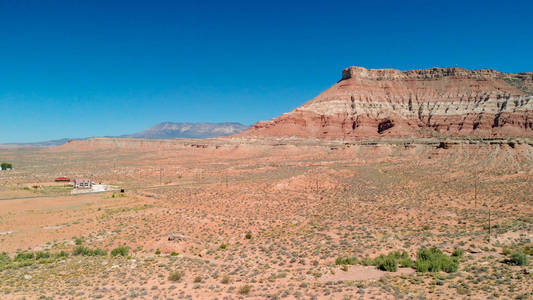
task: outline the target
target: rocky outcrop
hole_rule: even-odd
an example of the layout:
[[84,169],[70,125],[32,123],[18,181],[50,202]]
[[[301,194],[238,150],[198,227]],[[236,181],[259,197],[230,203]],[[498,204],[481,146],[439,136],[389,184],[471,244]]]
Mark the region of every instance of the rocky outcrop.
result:
[[341,80],[315,98],[301,106],[272,120],[258,123],[237,136],[260,137],[294,137],[332,139],[358,139],[382,137],[433,136],[458,136],[503,137],[508,136],[533,137],[533,73],[503,73],[493,70],[470,70],[459,68],[435,68],[423,70],[402,71],[391,69],[367,69],[360,67],[351,67],[343,70]]

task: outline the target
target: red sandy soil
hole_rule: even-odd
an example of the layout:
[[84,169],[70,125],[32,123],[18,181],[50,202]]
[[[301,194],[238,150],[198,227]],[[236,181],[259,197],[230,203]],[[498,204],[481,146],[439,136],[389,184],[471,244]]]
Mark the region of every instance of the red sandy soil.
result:
[[[89,298],[202,299],[276,298],[303,299],[389,299],[415,297],[447,299],[467,298],[471,299],[531,297],[533,290],[532,268],[506,265],[503,249],[521,247],[531,242],[533,215],[532,183],[533,143],[527,139],[491,141],[471,140],[448,140],[446,149],[433,140],[392,141],[382,140],[374,144],[303,140],[234,139],[153,141],[120,139],[94,139],[74,142],[49,150],[20,149],[2,150],[1,155],[18,167],[13,172],[1,173],[0,198],[32,195],[36,198],[0,200],[0,251],[6,251],[12,257],[21,250],[73,251],[77,237],[86,247],[110,250],[120,245],[129,246],[129,257],[95,256],[71,256],[59,261],[0,270],[0,299],[51,297],[55,299]],[[416,273],[412,268],[393,273],[359,265],[343,268],[334,264],[337,257],[371,258],[397,250],[406,250],[414,260],[420,247],[437,246],[447,254],[458,248],[466,251],[457,273]],[[81,176],[126,188],[125,195],[109,193],[70,196],[45,186],[57,176]],[[169,280],[169,274],[184,271],[183,277],[176,282]],[[24,189],[30,184],[42,184],[44,189],[36,191]],[[491,235],[488,241],[488,209],[491,213]]]

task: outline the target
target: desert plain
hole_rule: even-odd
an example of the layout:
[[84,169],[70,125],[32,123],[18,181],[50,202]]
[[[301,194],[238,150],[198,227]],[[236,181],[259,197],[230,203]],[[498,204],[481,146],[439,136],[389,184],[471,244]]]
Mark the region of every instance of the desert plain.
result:
[[[531,255],[533,232],[533,142],[530,138],[500,139],[395,139],[356,142],[292,139],[223,138],[200,140],[157,140],[96,138],[85,141],[73,141],[55,148],[8,148],[0,150],[1,159],[14,163],[14,170],[0,172],[0,254],[0,299],[416,299],[530,299],[533,295],[533,270],[530,265],[510,263],[513,254]],[[58,176],[85,177],[119,187],[125,191],[71,195],[68,188],[53,182]],[[434,247],[458,264],[453,270],[421,271],[417,264],[421,250]],[[404,260],[392,271],[374,262],[378,256],[401,251]]]

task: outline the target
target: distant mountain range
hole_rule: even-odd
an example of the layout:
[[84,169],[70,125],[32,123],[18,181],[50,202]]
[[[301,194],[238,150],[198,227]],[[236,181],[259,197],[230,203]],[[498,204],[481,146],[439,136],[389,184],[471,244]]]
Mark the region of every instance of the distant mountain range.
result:
[[[132,134],[117,136],[119,138],[133,138],[156,139],[192,138],[210,138],[233,135],[241,132],[245,130],[249,127],[240,123],[233,122],[215,123],[186,123],[162,122],[144,131]],[[64,144],[70,140],[84,140],[88,138],[64,138],[62,139],[29,143],[12,143],[0,144],[0,146],[4,148],[15,147],[49,147],[58,146]]]
[[132,134],[119,136],[125,138],[163,139],[182,138],[209,138],[232,135],[246,130],[249,126],[234,122],[222,123],[184,123],[162,122],[142,132]]

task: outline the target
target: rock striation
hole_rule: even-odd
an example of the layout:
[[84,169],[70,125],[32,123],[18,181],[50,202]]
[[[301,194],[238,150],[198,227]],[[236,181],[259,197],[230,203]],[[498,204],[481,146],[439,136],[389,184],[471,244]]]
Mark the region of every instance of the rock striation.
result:
[[388,137],[470,136],[483,137],[505,137],[510,136],[533,137],[533,73],[503,73],[493,70],[469,70],[461,68],[436,68],[421,70],[402,71],[393,69],[368,69],[360,67],[349,67],[343,71],[341,80],[315,98],[290,112],[269,121],[259,122],[236,136],[249,137],[291,137],[333,139],[358,139]]

